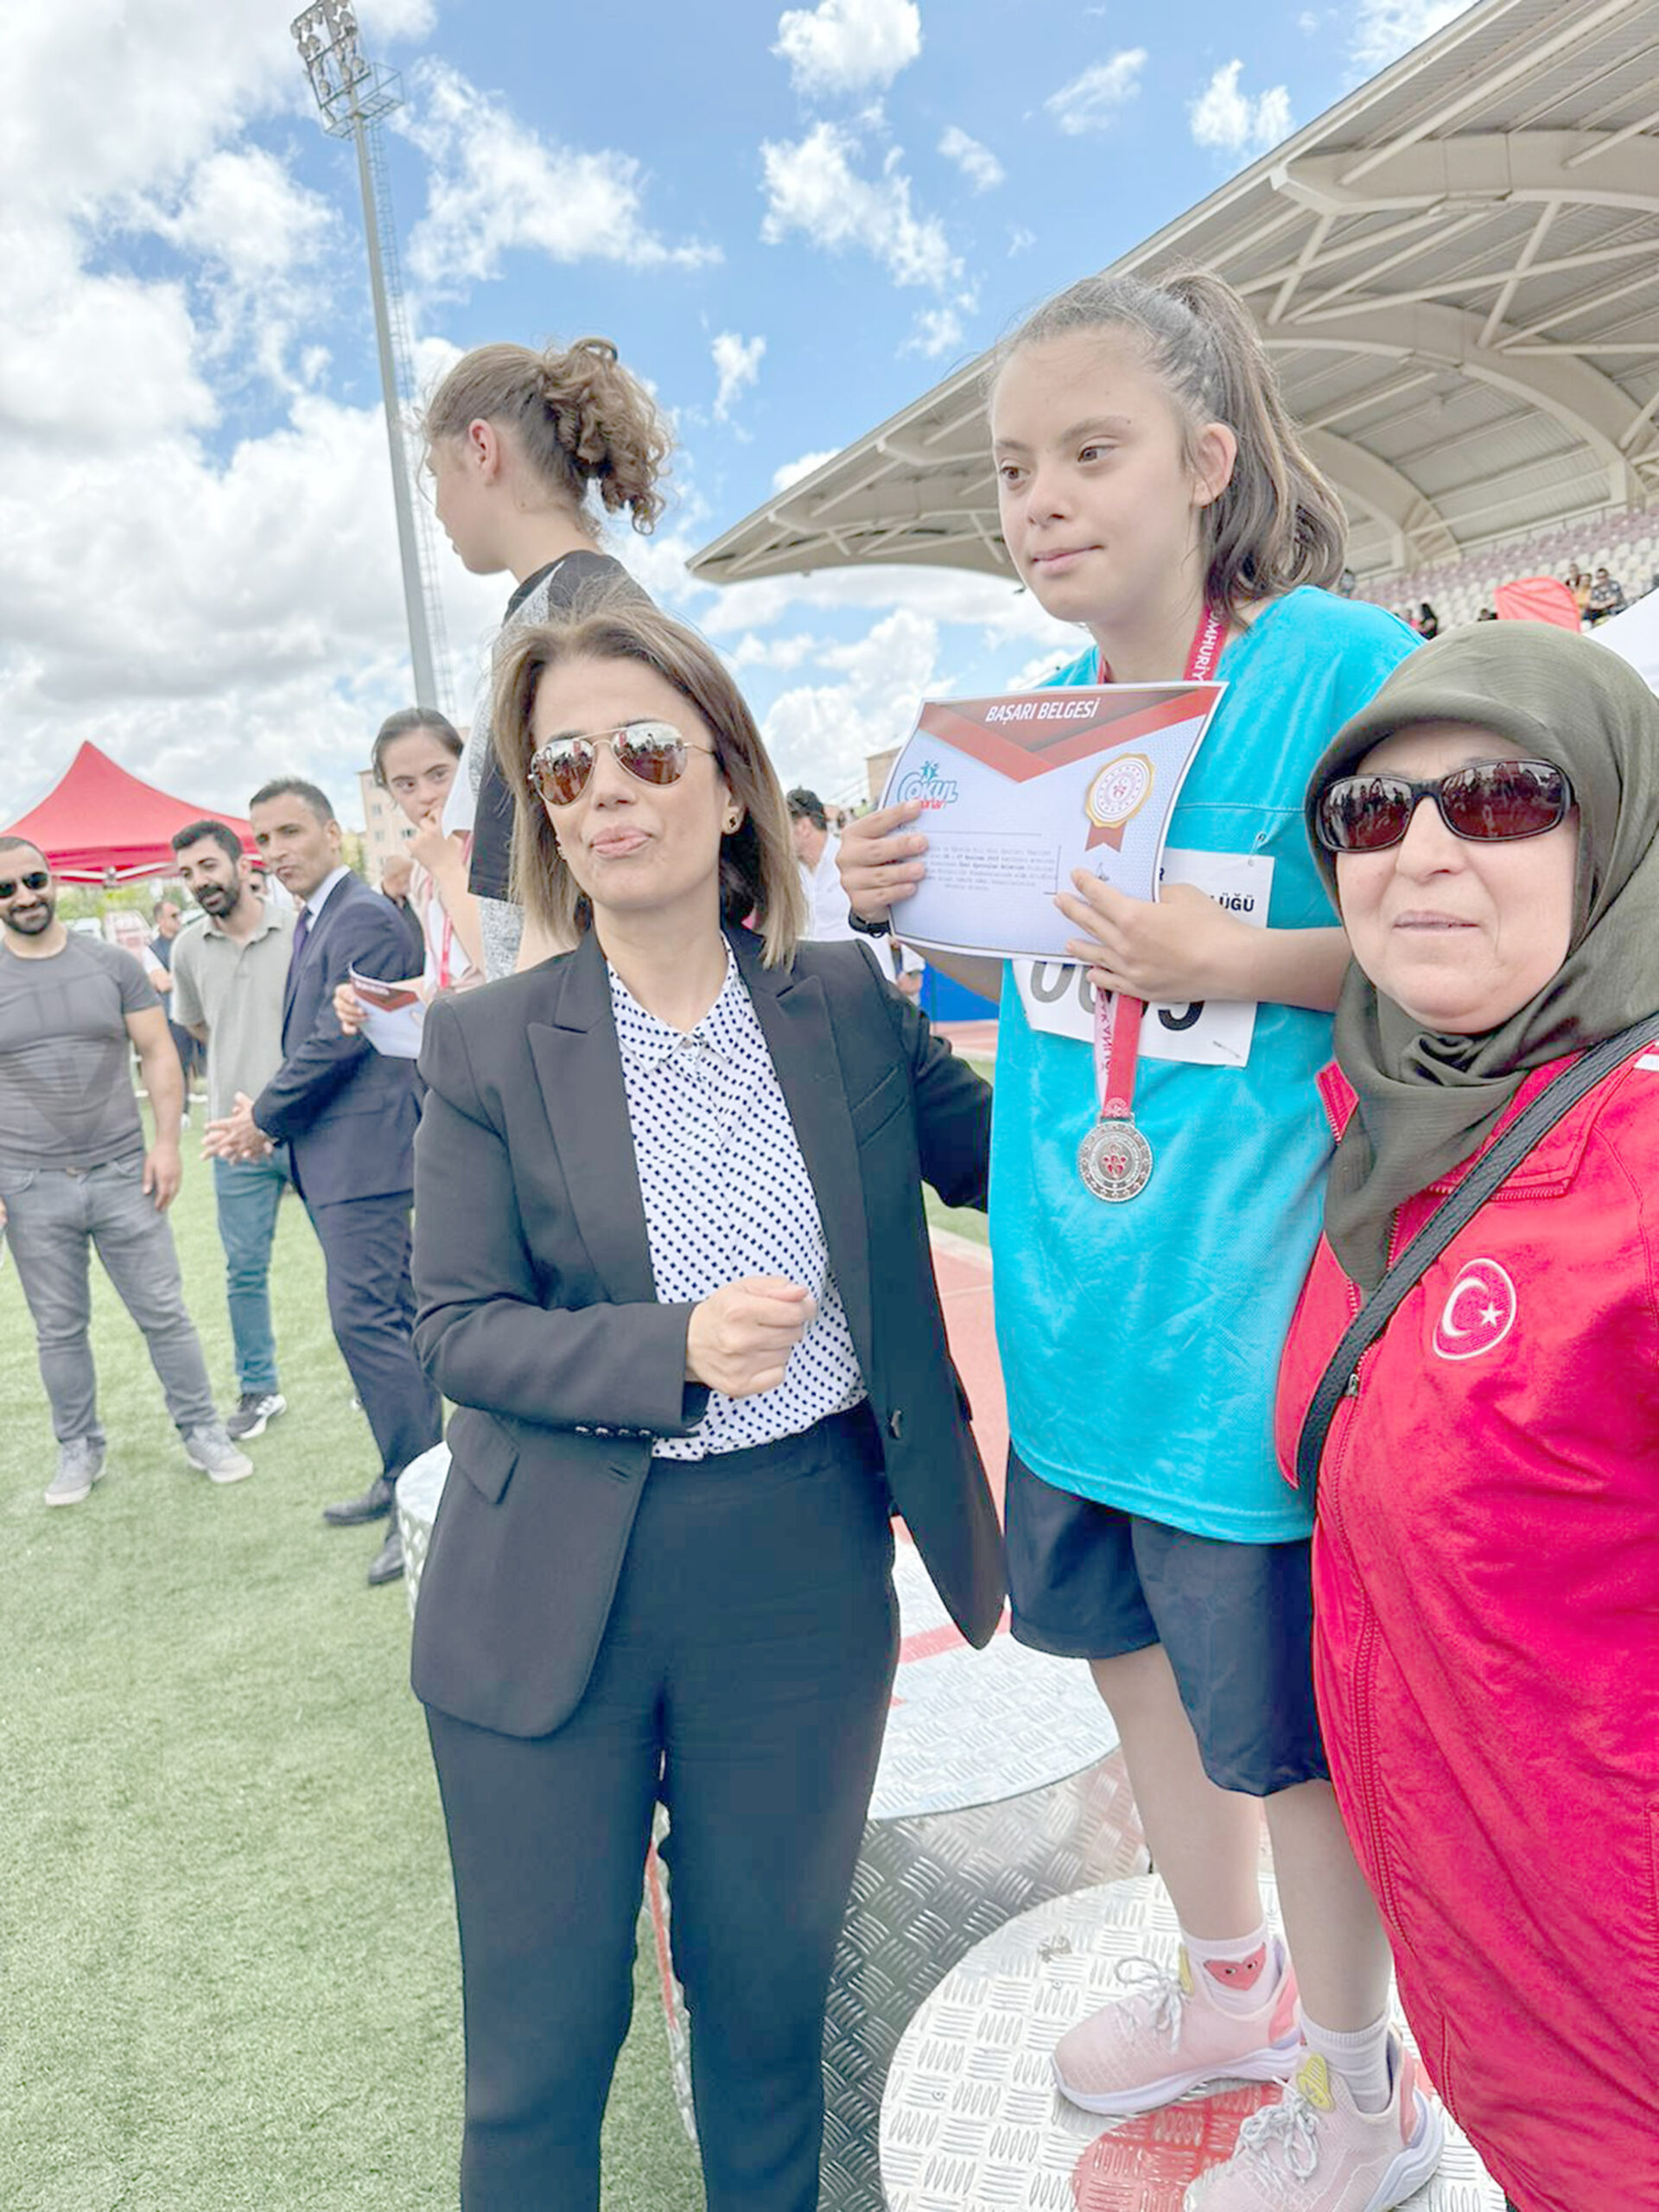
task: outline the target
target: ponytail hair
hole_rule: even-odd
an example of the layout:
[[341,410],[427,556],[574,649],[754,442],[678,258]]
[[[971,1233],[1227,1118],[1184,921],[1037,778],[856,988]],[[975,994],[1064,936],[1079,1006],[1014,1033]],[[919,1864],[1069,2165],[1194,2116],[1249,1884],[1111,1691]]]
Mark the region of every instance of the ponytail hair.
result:
[[1230,483],[1200,513],[1208,603],[1231,616],[1252,601],[1275,598],[1300,585],[1334,586],[1345,560],[1346,518],[1337,494],[1308,454],[1284,404],[1276,372],[1245,302],[1230,284],[1210,272],[1192,268],[1153,282],[1125,274],[1087,277],[1041,306],[997,351],[992,376],[1024,346],[1090,332],[1128,332],[1147,367],[1169,391],[1189,449],[1205,423],[1220,422],[1234,432],[1238,450]]
[[474,419],[510,426],[520,451],[542,479],[582,511],[591,483],[610,512],[630,509],[632,526],[643,534],[652,531],[665,503],[658,487],[672,443],[665,423],[644,385],[620,365],[615,346],[607,340],[589,336],[563,349],[550,346],[542,352],[508,343],[486,344],[466,354],[444,377],[427,404],[420,428],[427,443],[463,435]]

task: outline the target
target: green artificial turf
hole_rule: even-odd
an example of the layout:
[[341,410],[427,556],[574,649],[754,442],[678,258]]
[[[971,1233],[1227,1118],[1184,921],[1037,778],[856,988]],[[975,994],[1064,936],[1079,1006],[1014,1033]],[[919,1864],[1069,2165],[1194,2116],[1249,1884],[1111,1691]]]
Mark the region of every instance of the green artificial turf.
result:
[[[284,1201],[273,1276],[279,1351],[290,1412],[250,1446],[255,1478],[222,1489],[187,1468],[140,1338],[96,1268],[94,1337],[111,1471],[83,1505],[49,1511],[41,1501],[55,1456],[29,1318],[11,1264],[0,1272],[0,1408],[7,1440],[0,1489],[0,2205],[7,2212],[415,2212],[455,2204],[461,2082],[458,1965],[443,1830],[419,1711],[407,1689],[408,1611],[401,1585],[372,1592],[363,1579],[383,1530],[326,1529],[318,1509],[365,1486],[377,1463],[327,1327],[320,1255],[297,1202]],[[694,2157],[674,2109],[654,1962],[642,1944],[635,2022],[613,2093],[606,2139],[607,2212],[690,2212],[702,2202]],[[173,1217],[192,1309],[225,1404],[233,1386],[209,1168],[192,1157]]]
[[[983,1211],[970,1208],[952,1209],[944,1205],[931,1190],[924,1190],[926,1214],[931,1227],[944,1229],[982,1244],[988,1243],[987,1217]],[[995,1082],[995,1061],[974,1057],[969,1063],[988,1082]]]

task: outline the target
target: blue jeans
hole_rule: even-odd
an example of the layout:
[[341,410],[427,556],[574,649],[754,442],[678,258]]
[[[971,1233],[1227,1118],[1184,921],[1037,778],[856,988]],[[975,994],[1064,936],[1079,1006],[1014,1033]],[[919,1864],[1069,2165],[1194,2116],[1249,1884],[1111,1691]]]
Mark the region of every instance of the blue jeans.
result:
[[90,1252],[94,1249],[130,1314],[142,1330],[171,1416],[182,1434],[218,1421],[201,1348],[184,1303],[179,1266],[168,1222],[142,1189],[143,1154],[86,1170],[0,1170],[0,1193],[7,1210],[7,1235],[36,1332],[38,1358],[60,1443],[86,1437],[102,1443],[91,1344]]
[[240,1394],[264,1395],[276,1394],[278,1383],[269,1289],[269,1269],[280,1200],[289,1179],[285,1147],[279,1147],[266,1159],[245,1163],[215,1158],[213,1166],[219,1230],[226,1262],[226,1292]]

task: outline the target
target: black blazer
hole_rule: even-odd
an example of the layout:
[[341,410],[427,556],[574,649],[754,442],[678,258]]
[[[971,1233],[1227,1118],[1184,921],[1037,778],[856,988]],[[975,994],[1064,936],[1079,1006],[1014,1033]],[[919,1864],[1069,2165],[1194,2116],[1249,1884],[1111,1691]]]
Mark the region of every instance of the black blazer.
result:
[[[605,963],[591,933],[576,950],[487,988],[437,1001],[429,1013],[421,1068],[429,1089],[416,1151],[416,1352],[456,1411],[448,1431],[454,1461],[424,1568],[414,1630],[412,1685],[421,1700],[454,1717],[514,1736],[539,1736],[561,1726],[582,1698],[613,1600],[656,1434],[684,1434],[702,1414],[708,1392],[683,1380],[689,1306],[657,1302]],[[803,944],[791,969],[763,968],[757,939],[738,929],[730,933],[817,1198],[830,1259],[880,1433],[888,1487],[954,1619],[975,1645],[992,1636],[1006,1591],[1001,1534],[945,1339],[920,1193],[924,1176],[950,1204],[985,1203],[991,1093],[854,944]]]
[[378,1054],[361,1035],[346,1037],[333,1012],[334,993],[353,965],[365,976],[403,981],[409,971],[406,933],[391,903],[350,874],[335,885],[308,933],[297,969],[290,970],[285,989],[282,1039],[284,1061],[253,1104],[254,1121],[272,1140],[289,1143],[296,1186],[311,1203],[322,1204],[408,1191],[412,1184],[412,1141],[419,1112],[415,1063]]

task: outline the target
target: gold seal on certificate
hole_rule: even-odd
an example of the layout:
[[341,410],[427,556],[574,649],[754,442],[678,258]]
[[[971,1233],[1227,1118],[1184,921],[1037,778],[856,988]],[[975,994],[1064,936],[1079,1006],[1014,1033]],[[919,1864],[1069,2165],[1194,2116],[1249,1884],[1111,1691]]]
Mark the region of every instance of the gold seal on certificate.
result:
[[1090,784],[1084,797],[1084,810],[1094,827],[1108,830],[1122,829],[1139,810],[1152,791],[1155,777],[1153,764],[1145,755],[1138,753],[1121,754],[1107,761]]
[[1109,1203],[1123,1203],[1136,1198],[1150,1180],[1154,1159],[1148,1141],[1131,1118],[1101,1117],[1084,1139],[1077,1155],[1078,1172],[1084,1185],[1096,1198]]

